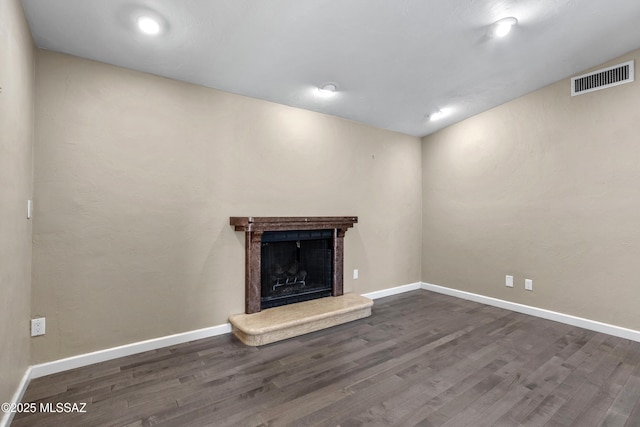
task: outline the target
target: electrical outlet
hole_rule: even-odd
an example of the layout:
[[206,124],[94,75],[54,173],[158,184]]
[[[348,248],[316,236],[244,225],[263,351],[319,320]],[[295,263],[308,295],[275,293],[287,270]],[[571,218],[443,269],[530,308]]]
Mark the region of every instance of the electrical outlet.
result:
[[507,275],[506,274],[505,284],[508,288],[509,287],[513,288],[514,284],[513,281],[513,276]]
[[43,317],[39,318],[31,319],[31,336],[36,336],[45,335],[45,325],[46,327],[45,319],[46,318]]
[[525,279],[525,290],[532,291],[532,280],[530,279]]
[[359,275],[359,273],[358,269],[354,269],[353,272],[353,279],[358,279]]

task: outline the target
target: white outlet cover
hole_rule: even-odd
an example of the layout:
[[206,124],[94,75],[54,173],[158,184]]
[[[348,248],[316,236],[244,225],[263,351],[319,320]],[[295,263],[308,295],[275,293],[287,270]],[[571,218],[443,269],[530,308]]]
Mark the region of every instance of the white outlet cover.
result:
[[525,279],[525,290],[533,291],[532,290],[532,280],[530,279]]
[[359,273],[358,269],[354,269],[353,272],[353,277],[354,279],[358,279],[359,275]]
[[36,336],[45,335],[46,329],[46,322],[44,317],[40,318],[31,319],[31,336]]
[[513,287],[514,285],[513,280],[513,276],[507,275],[506,274],[505,285],[508,287]]

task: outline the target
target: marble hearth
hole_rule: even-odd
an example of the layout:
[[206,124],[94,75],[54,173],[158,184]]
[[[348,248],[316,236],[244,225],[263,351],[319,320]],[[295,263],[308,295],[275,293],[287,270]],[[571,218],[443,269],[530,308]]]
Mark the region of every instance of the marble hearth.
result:
[[247,345],[252,346],[259,346],[294,337],[360,319],[370,316],[373,303],[371,299],[351,293],[347,293],[342,296],[318,299],[267,309],[257,313],[232,315],[229,319],[234,335]]

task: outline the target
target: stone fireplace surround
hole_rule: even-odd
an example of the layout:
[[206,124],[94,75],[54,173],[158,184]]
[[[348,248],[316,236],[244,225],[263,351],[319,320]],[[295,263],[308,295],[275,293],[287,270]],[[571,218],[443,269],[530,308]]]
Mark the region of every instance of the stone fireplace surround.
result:
[[[237,231],[245,231],[245,313],[233,315],[229,318],[233,334],[244,343],[251,346],[260,346],[370,316],[373,301],[368,298],[352,293],[343,294],[343,267],[344,237],[347,230],[359,219],[352,215],[351,217],[230,217],[230,224]],[[261,278],[260,263],[262,236],[265,231],[325,230],[333,229],[333,239],[332,296],[261,310]]]
[[355,216],[347,216],[343,217],[230,217],[230,224],[237,231],[245,231],[245,314],[258,313],[261,309],[261,246],[263,233],[267,231],[288,231],[333,229],[333,235],[332,241],[333,245],[332,296],[338,296],[343,295],[343,271],[344,237],[347,230],[352,227],[359,219]]

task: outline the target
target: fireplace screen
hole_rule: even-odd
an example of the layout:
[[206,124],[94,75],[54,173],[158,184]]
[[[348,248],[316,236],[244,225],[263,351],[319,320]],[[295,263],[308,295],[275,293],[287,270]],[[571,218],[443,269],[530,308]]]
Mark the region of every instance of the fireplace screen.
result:
[[273,307],[332,295],[332,262],[333,258],[332,247],[332,230],[302,230],[300,231],[285,231],[263,232],[261,248],[261,309]]

